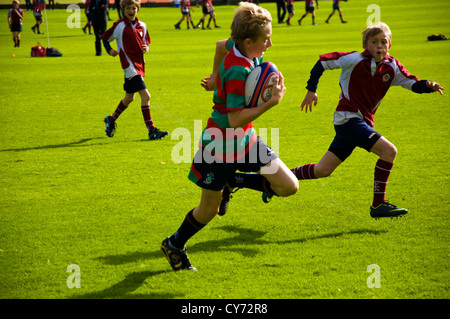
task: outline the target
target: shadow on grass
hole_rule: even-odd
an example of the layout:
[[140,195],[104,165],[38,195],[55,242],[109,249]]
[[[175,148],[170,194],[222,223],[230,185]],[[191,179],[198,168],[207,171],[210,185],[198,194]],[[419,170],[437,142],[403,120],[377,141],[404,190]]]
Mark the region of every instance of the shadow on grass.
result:
[[[268,244],[285,244],[300,243],[330,238],[335,238],[350,235],[359,235],[364,234],[379,235],[387,232],[365,229],[337,232],[289,240],[274,241],[261,239],[267,232],[232,225],[215,228],[230,233],[236,233],[234,237],[213,240],[197,243],[189,247],[189,250],[193,250],[197,252],[213,252],[224,251],[240,253],[245,257],[254,257],[259,253],[259,249],[250,246],[256,246]],[[170,268],[166,270],[137,272],[127,275],[125,279],[107,289],[74,297],[84,299],[117,298],[144,298],[167,299],[181,297],[183,296],[171,293],[151,293],[143,295],[130,294],[136,290],[148,279],[165,273],[172,272]],[[108,265],[120,265],[135,262],[142,260],[155,259],[159,258],[165,262],[163,255],[159,250],[154,251],[142,252],[136,252],[118,255],[112,255],[96,258]]]
[[[87,138],[72,142],[59,144],[55,144],[39,146],[31,147],[16,148],[4,149],[0,149],[0,152],[17,152],[24,151],[39,150],[54,149],[74,147],[86,147],[98,145],[112,144],[111,138],[103,137],[97,137],[95,138]],[[113,143],[117,144],[118,143],[130,142],[130,140],[119,140],[115,139]],[[139,140],[131,141],[132,142],[142,142],[149,141],[149,139],[143,139]],[[87,143],[95,140],[101,140],[104,142],[91,143]]]
[[[254,257],[259,253],[259,249],[247,246],[256,246],[268,244],[281,244],[301,243],[316,240],[341,237],[347,235],[369,234],[378,235],[385,233],[387,231],[381,231],[365,229],[358,230],[337,232],[320,235],[281,241],[267,240],[261,238],[268,232],[255,230],[238,226],[222,226],[224,227],[213,228],[232,233],[237,233],[236,236],[229,238],[212,240],[205,242],[200,242],[188,247],[188,251],[205,252],[216,252],[221,251],[236,252],[241,254],[245,257]],[[110,255],[96,258],[108,265],[120,265],[128,263],[136,262],[140,260],[155,259],[164,258],[160,250],[146,251],[141,251],[118,255]]]
[[[91,146],[95,144],[84,144],[86,143],[93,140],[100,140],[98,139],[106,140],[106,138],[102,137],[98,137],[96,138],[88,138],[82,139],[78,141],[68,143],[58,144],[40,146],[32,147],[17,148],[5,149],[0,149],[0,152],[5,152],[24,151],[37,150],[54,149],[72,147],[76,147]],[[99,143],[99,145],[101,144],[105,144],[103,143]]]
[[374,230],[364,229],[359,229],[361,230],[346,231],[330,233],[314,236],[308,237],[289,240],[279,241],[273,241],[273,243],[282,244],[301,243],[309,241],[316,240],[341,237],[347,235],[356,235],[365,234],[378,235],[386,233],[387,231]]
[[[258,231],[241,227],[233,226],[223,226],[225,227],[214,228],[232,233],[237,233],[237,235],[230,238],[220,239],[197,243],[188,247],[188,252],[191,250],[207,252],[230,251],[241,253],[244,257],[253,257],[257,255],[259,251],[258,249],[254,248],[241,247],[240,245],[249,245],[249,246],[269,243],[270,242],[260,239],[267,233],[263,231]],[[141,260],[151,259],[164,258],[160,250],[155,251],[141,252],[134,252],[125,254],[100,257],[96,259],[110,265],[119,265],[134,262]],[[240,247],[231,247],[238,245]]]
[[167,292],[165,293],[132,294],[132,292],[138,289],[149,278],[165,273],[172,272],[172,270],[161,270],[157,271],[151,271],[135,272],[128,275],[121,281],[106,289],[100,291],[74,296],[73,299],[121,299],[131,299],[129,298],[138,299],[172,299],[178,297],[182,297],[182,295]]

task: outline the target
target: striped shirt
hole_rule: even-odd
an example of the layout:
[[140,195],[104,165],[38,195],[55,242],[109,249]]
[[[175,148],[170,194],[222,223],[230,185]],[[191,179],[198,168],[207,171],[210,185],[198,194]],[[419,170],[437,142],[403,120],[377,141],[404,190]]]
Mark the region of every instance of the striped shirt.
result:
[[242,55],[234,45],[231,39],[227,41],[228,53],[221,64],[218,71],[213,99],[214,104],[212,113],[202,134],[200,142],[200,146],[209,151],[217,160],[227,162],[235,161],[245,156],[256,141],[257,137],[252,122],[249,123],[242,128],[231,129],[228,118],[229,111],[238,111],[245,108],[245,82],[249,74],[254,67],[262,62],[262,59],[257,59],[251,60]]

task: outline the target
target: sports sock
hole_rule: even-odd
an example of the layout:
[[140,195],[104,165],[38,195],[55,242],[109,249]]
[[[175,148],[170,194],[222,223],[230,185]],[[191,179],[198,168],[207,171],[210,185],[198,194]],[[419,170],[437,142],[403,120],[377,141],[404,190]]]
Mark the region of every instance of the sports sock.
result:
[[150,111],[150,106],[148,105],[142,105],[141,108],[142,113],[144,118],[145,124],[150,134],[154,129],[155,127],[153,123]]
[[298,180],[311,179],[316,179],[316,177],[314,174],[314,168],[316,164],[309,164],[301,166],[295,168],[291,170],[297,178]]
[[379,159],[376,164],[375,168],[374,179],[374,194],[372,206],[375,207],[379,206],[381,203],[385,202],[385,195],[387,183],[393,164]]
[[183,222],[179,228],[169,239],[169,243],[172,248],[183,249],[187,241],[206,225],[205,224],[201,224],[194,218],[193,213],[194,209],[192,209],[186,216]]
[[235,173],[233,177],[227,183],[233,188],[238,187],[243,188],[247,188],[262,192],[266,192],[270,194],[278,196],[272,189],[270,183],[262,175],[251,173]]
[[111,118],[114,123],[117,119],[128,106],[126,106],[124,105],[122,100],[121,100],[115,111],[111,117]]

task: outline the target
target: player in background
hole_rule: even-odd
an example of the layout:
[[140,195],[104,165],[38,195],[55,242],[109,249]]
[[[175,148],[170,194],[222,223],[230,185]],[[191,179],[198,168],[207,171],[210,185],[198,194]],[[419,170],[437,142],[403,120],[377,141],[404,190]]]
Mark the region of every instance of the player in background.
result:
[[215,11],[213,4],[212,5],[213,0],[207,0],[207,10],[210,16],[208,21],[207,28],[210,29],[211,29],[210,26],[211,21],[213,21],[214,25],[215,28],[219,28],[221,27],[217,25]]
[[[107,52],[113,57],[119,55],[122,66],[125,76],[124,90],[126,91],[125,97],[121,100],[114,113],[110,116],[106,116],[104,120],[106,127],[105,131],[108,137],[113,137],[116,129],[116,121],[123,112],[135,98],[135,92],[139,93],[141,100],[141,109],[146,127],[148,131],[148,138],[151,140],[161,139],[167,135],[168,131],[161,131],[155,127],[150,111],[150,94],[146,87],[143,77],[145,76],[145,62],[143,54],[149,51],[150,38],[148,32],[146,24],[138,19],[136,16],[140,8],[140,0],[121,0],[121,7],[124,13],[124,18],[114,23],[112,27],[105,32],[102,37],[104,46]],[[109,43],[116,40],[118,50],[113,50]]]
[[108,0],[91,0],[89,4],[89,11],[91,15],[92,21],[92,25],[94,30],[95,38],[95,46],[96,56],[102,56],[102,34],[106,31],[107,27]]
[[86,34],[86,28],[90,29],[89,30],[89,35],[91,35],[93,34],[91,30],[92,26],[92,14],[89,9],[90,1],[92,0],[85,0],[85,7],[84,9],[87,20],[87,22],[83,28],[82,27],[82,31]]
[[[261,62],[264,53],[272,44],[271,39],[272,29],[270,12],[251,3],[241,2],[234,16],[231,28],[231,40],[218,42],[213,67],[217,67],[216,61],[221,61],[218,68],[213,70],[217,77],[213,98],[214,104],[212,113],[200,139],[200,147],[194,158],[188,178],[202,189],[200,204],[189,212],[176,232],[162,241],[161,250],[173,269],[197,270],[191,265],[186,252],[185,243],[214,218],[229,203],[225,191],[237,187],[264,191],[281,196],[293,195],[298,189],[298,182],[294,175],[270,148],[257,137],[253,125],[253,121],[279,103],[284,96],[285,90],[283,77],[280,75],[273,87],[271,100],[253,108],[245,108],[245,80],[252,69]],[[255,173],[236,173],[237,170],[244,172],[257,172]],[[224,59],[222,53],[227,52]]]
[[407,209],[401,208],[385,201],[386,186],[397,155],[397,148],[374,129],[374,116],[383,98],[391,86],[401,86],[416,93],[430,93],[438,91],[442,95],[443,87],[436,82],[424,80],[420,81],[417,77],[409,73],[399,61],[388,54],[391,44],[392,35],[388,26],[381,22],[366,28],[363,32],[363,44],[364,52],[360,53],[355,51],[349,53],[335,52],[321,55],[319,60],[311,71],[311,75],[306,87],[308,91],[301,105],[301,110],[312,111],[313,104],[317,106],[318,98],[316,91],[320,77],[325,70],[342,69],[339,82],[341,89],[340,99],[334,114],[334,124],[336,135],[328,150],[317,164],[309,164],[297,167],[292,170],[299,180],[321,178],[329,176],[353,151],[355,147],[359,147],[377,155],[379,158],[375,165],[374,178],[373,201],[370,207],[370,214],[373,218],[401,216],[407,214]]
[[89,30],[89,35],[90,35],[94,34],[91,32],[92,22],[92,14],[89,9],[91,0],[85,0],[85,7],[84,9],[87,20],[87,21],[86,25],[82,28],[82,30],[86,35],[86,28],[90,29]]
[[294,0],[286,0],[286,5],[288,13],[288,19],[287,17],[286,24],[288,25],[292,25],[290,24],[290,20],[294,15],[295,13],[294,8]]
[[44,33],[40,31],[40,26],[43,21],[42,11],[45,7],[45,3],[44,0],[33,0],[33,14],[35,18],[36,22],[34,26],[32,27],[31,28],[33,32],[38,34],[42,34]]
[[[305,0],[305,12],[302,16],[298,21],[298,24],[301,25],[301,22],[310,12],[312,16],[312,25],[316,25],[315,20],[315,9],[314,0]],[[319,8],[318,0],[315,0],[317,7],[318,10]]]
[[277,9],[277,13],[278,23],[280,24],[284,23],[284,19],[286,14],[286,5],[285,0],[276,0]]
[[[340,7],[340,1],[342,0],[333,0],[332,8],[333,8],[332,12],[331,13],[328,17],[325,22],[328,24],[331,17],[334,15],[335,11],[337,11],[339,12],[339,16],[341,21],[341,23],[346,23],[348,22],[343,19],[342,11]],[[343,0],[346,1],[348,0]]]
[[205,29],[204,24],[206,16],[210,13],[208,11],[208,7],[207,5],[210,0],[202,0],[201,3],[202,1],[201,7],[202,5],[202,11],[203,15],[199,22],[197,24],[197,28],[200,28],[200,25],[202,30]]
[[12,7],[8,12],[8,24],[10,29],[12,33],[14,43],[14,47],[19,47],[20,45],[20,34],[22,31],[22,23],[24,15],[23,11],[20,7],[20,3],[18,0],[14,0],[12,3]]
[[185,18],[186,18],[187,25],[187,29],[191,29],[189,23],[191,23],[193,29],[194,28],[195,29],[196,28],[193,23],[190,11],[191,11],[191,7],[190,0],[181,0],[181,4],[180,9],[181,9],[182,17],[174,26],[175,26],[175,29],[180,29],[180,25]]
[[207,24],[207,28],[211,30],[210,24],[212,20],[214,23],[215,28],[219,28],[221,27],[217,25],[216,21],[215,10],[212,4],[213,0],[202,0],[202,9],[203,15],[199,22],[198,21],[197,28],[198,28],[205,29],[204,24],[206,16],[208,15],[210,16],[209,20]]

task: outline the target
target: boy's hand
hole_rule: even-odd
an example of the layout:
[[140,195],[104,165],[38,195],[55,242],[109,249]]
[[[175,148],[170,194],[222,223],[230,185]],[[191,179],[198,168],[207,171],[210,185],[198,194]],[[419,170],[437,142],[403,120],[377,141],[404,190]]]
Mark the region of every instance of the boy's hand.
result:
[[111,49],[109,52],[110,55],[113,56],[113,57],[118,55],[119,54],[117,50]]
[[428,85],[426,86],[434,91],[439,91],[440,94],[443,95],[442,89],[443,90],[445,89],[439,84],[435,82],[429,81],[427,81],[426,85]]
[[308,106],[311,113],[312,111],[312,106],[314,101],[314,106],[316,106],[318,101],[318,97],[316,93],[311,91],[308,91],[301,105],[302,112],[306,105],[305,113],[309,112],[308,111]]
[[272,91],[272,96],[270,100],[268,101],[272,101],[273,105],[277,105],[282,99],[286,91],[286,87],[284,85],[284,78],[281,73],[280,71],[279,74],[277,81],[273,86]]
[[201,86],[207,91],[213,91],[215,88],[215,76],[210,75],[212,76],[204,78],[201,81]]
[[149,46],[146,44],[145,43],[142,47],[143,53],[145,53],[149,52]]

